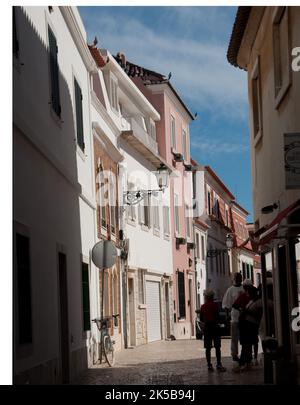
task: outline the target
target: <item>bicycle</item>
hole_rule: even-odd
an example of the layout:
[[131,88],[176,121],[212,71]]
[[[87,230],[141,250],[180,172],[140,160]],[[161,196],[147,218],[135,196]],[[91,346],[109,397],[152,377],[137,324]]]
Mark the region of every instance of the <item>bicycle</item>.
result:
[[116,318],[120,315],[118,314],[103,318],[98,318],[92,319],[92,322],[96,323],[97,327],[100,332],[101,337],[100,340],[100,357],[99,355],[100,364],[102,364],[103,354],[109,366],[112,367],[114,364],[115,359],[114,356],[114,347],[115,341],[112,340],[108,332],[108,324],[109,320],[114,318],[116,321]]

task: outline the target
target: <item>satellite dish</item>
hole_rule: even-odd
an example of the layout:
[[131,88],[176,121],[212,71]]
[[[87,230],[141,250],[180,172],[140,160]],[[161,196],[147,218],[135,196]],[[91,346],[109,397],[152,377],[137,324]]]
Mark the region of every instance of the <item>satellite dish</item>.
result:
[[116,262],[117,254],[117,250],[114,243],[111,241],[105,240],[99,242],[95,244],[92,250],[92,260],[95,265],[101,270],[112,267]]

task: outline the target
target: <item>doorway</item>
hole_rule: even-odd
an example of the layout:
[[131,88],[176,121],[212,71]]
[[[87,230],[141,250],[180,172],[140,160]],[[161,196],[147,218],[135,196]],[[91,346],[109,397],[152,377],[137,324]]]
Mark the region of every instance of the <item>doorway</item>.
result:
[[135,320],[135,315],[134,294],[134,279],[129,277],[128,282],[128,286],[129,306],[129,328],[130,346],[134,346],[136,345],[136,341]]
[[61,373],[62,383],[67,385],[70,381],[70,376],[69,353],[69,336],[68,313],[68,300],[67,277],[67,267],[66,254],[59,252],[58,255],[58,261],[59,295],[59,320],[60,342],[60,351]]

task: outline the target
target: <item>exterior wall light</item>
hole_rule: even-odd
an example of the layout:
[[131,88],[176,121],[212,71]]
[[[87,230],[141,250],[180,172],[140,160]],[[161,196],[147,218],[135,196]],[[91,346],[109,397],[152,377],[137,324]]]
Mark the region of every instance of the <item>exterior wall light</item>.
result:
[[266,206],[261,209],[261,213],[263,214],[267,214],[272,213],[275,209],[279,208],[279,202],[275,203],[274,203],[271,205]]
[[169,171],[167,167],[163,164],[162,163],[155,173],[156,176],[159,189],[155,190],[142,190],[124,191],[123,195],[124,201],[125,204],[130,205],[135,205],[139,203],[141,201],[148,196],[154,195],[155,197],[160,192],[164,192],[165,188],[169,187],[168,186],[169,180]]
[[234,245],[234,234],[230,233],[226,235],[226,243],[227,249],[211,249],[207,251],[207,257],[215,257],[219,255],[224,252],[225,253],[232,249]]

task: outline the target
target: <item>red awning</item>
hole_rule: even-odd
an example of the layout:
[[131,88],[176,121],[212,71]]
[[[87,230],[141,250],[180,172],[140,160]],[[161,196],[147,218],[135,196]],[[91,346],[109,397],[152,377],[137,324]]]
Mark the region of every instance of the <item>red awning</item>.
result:
[[277,237],[277,234],[278,228],[283,219],[290,215],[294,210],[300,207],[300,199],[298,200],[297,200],[285,209],[278,214],[272,221],[270,224],[261,228],[257,231],[255,232],[254,236],[259,239],[259,244],[260,246],[264,245],[268,243],[273,239]]

